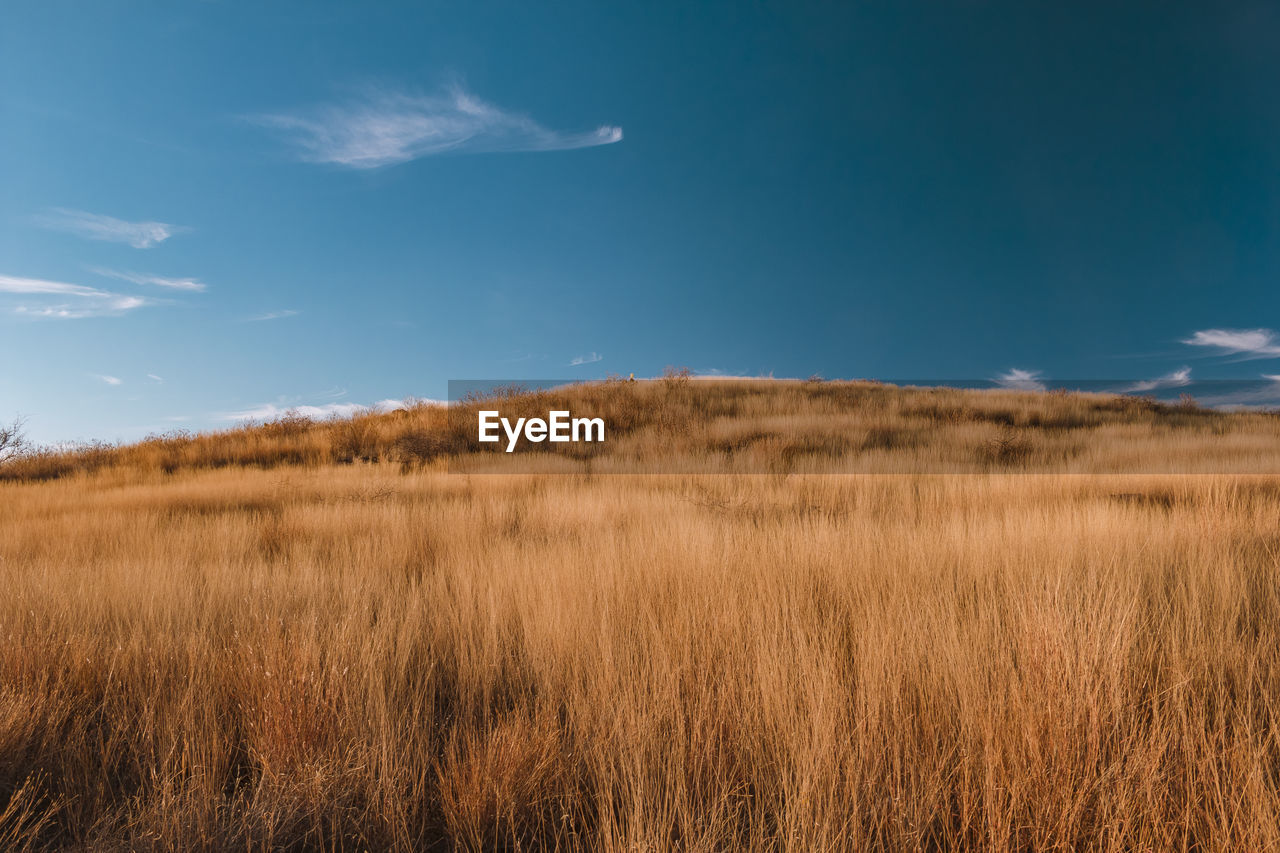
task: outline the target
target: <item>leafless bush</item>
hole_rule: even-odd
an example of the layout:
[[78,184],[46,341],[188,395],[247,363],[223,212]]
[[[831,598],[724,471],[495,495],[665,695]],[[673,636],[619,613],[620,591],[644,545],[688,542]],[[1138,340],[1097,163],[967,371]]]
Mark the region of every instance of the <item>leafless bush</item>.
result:
[[1031,453],[1031,444],[1019,429],[1005,425],[996,436],[987,442],[984,449],[987,457],[992,461],[1003,464],[1014,464],[1025,460]]
[[333,441],[334,460],[343,463],[352,463],[356,461],[374,461],[379,457],[378,432],[372,419],[365,417],[357,417],[353,419],[335,421],[336,431]]
[[28,451],[30,447],[25,437],[23,429],[26,421],[20,417],[15,417],[11,423],[0,427],[0,463],[21,455]]
[[273,420],[263,423],[260,428],[263,435],[272,438],[282,438],[300,435],[310,430],[314,425],[314,420],[294,410],[290,410]]
[[447,433],[414,431],[401,436],[396,441],[394,447],[394,456],[401,464],[403,470],[409,470],[415,467],[419,467],[435,459],[458,449],[458,444],[453,434]]
[[677,367],[669,365],[663,369],[663,381],[669,387],[674,387],[686,385],[694,374],[688,367]]

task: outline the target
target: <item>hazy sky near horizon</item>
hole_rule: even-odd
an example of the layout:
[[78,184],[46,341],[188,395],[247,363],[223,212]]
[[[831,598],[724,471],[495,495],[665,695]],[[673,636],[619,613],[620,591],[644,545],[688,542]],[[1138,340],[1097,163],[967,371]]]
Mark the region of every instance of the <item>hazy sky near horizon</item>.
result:
[[646,3],[17,2],[7,3],[0,46],[0,419],[22,413],[38,441],[130,438],[175,428],[212,428],[301,406],[319,414],[406,396],[444,397],[447,379],[653,375],[669,364],[732,374],[939,379],[1000,378],[1016,387],[1059,378],[1124,378],[1171,387],[1190,377],[1252,378],[1280,373],[1280,129],[1280,9],[1268,3]]

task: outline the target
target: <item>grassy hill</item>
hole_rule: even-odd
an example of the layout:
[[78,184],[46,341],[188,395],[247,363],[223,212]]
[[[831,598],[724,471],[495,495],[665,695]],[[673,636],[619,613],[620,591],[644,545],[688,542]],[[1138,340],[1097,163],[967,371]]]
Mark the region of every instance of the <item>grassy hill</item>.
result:
[[[591,383],[541,391],[510,387],[451,408],[421,402],[393,412],[319,421],[292,416],[209,434],[170,433],[127,446],[93,444],[74,449],[31,452],[0,466],[0,481],[37,481],[105,471],[164,474],[229,467],[315,466],[356,463],[395,463],[408,470],[674,473],[985,473],[1008,471],[1075,473],[1233,473],[1280,472],[1280,415],[1262,412],[1226,413],[1197,408],[1193,401],[1171,406],[1143,397],[1097,394],[899,387],[872,382],[696,381],[677,375],[659,381]],[[606,443],[549,450],[549,445],[520,444],[519,453],[535,455],[512,464],[499,445],[476,443],[476,411],[495,406],[511,416],[545,416],[550,409],[571,409],[575,415],[603,417],[609,428]]]
[[340,421],[283,420],[219,433],[24,455],[0,467],[0,849],[367,850],[1264,850],[1280,841],[1280,418],[1096,395],[903,389],[869,383],[691,382],[678,378],[507,395],[503,411],[541,413],[558,406],[607,418],[605,445],[509,456],[471,446],[469,409],[428,406]]

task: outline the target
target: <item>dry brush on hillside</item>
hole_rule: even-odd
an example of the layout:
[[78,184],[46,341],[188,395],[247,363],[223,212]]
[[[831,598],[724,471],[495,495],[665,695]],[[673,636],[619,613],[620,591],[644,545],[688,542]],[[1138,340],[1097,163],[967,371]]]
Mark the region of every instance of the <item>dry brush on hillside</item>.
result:
[[[34,482],[114,469],[172,474],[205,469],[299,467],[390,462],[406,471],[443,466],[447,470],[604,473],[1242,473],[1280,473],[1280,415],[1268,412],[1225,413],[1201,409],[1192,402],[1170,405],[1146,397],[1058,392],[978,391],[938,387],[904,388],[872,382],[694,381],[677,373],[663,380],[644,382],[606,381],[544,390],[507,386],[449,407],[421,401],[394,412],[317,420],[295,415],[210,433],[173,432],[124,446],[94,443],[70,449],[42,450],[28,446],[0,467],[0,481]],[[520,445],[520,463],[510,466],[501,444],[476,443],[476,411],[497,405],[508,416],[545,416],[550,409],[571,409],[575,415],[602,418],[608,426],[608,442],[546,452],[547,445]]]
[[[579,474],[449,474],[467,439],[440,406],[319,424],[295,418],[226,432],[59,453],[25,453],[0,468],[0,849],[191,850],[1264,850],[1280,845],[1280,457],[1274,416],[1206,412],[1120,397],[900,389],[868,383],[611,383],[509,398],[504,405],[541,412],[557,401],[607,416],[613,437]],[[605,473],[659,468],[653,462],[765,473]]]

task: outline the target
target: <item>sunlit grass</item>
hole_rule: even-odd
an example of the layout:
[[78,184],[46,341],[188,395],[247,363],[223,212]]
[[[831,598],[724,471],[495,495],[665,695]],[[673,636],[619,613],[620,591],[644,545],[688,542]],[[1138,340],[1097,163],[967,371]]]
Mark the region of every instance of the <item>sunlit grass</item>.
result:
[[[909,392],[863,384],[635,383],[585,390],[622,425],[608,453],[635,461],[705,457],[709,441],[743,454],[789,453],[792,463],[976,468],[977,474],[541,475],[475,476],[444,473],[453,439],[438,407],[333,424],[290,423],[5,464],[0,505],[0,848],[182,849],[997,850],[1265,850],[1280,844],[1280,583],[1280,478],[1239,474],[1190,474],[1210,451],[1225,471],[1276,461],[1275,418],[1158,409],[1142,402],[1010,393]],[[1066,461],[1112,474],[1022,473]],[[680,395],[675,416],[644,395]]]

